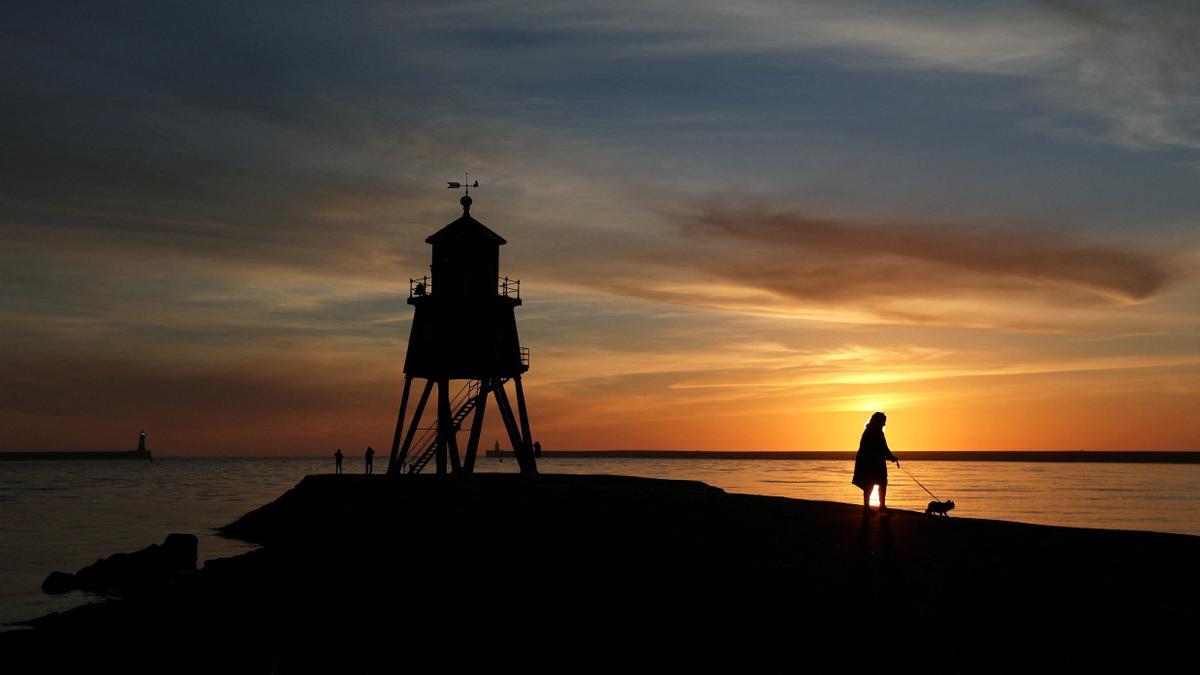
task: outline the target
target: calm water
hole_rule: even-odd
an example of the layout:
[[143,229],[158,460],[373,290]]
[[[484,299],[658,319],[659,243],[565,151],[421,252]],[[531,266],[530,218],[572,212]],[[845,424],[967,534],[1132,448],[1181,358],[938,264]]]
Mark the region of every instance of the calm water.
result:
[[[40,583],[52,569],[73,571],[111,553],[137,549],[162,540],[169,532],[189,532],[199,535],[201,560],[239,553],[250,547],[215,536],[211,531],[283,493],[307,474],[331,471],[331,461],[316,459],[164,459],[153,462],[0,462],[0,622],[20,620],[94,600],[81,592],[53,598],[40,593]],[[958,505],[953,515],[1073,526],[1163,531],[1200,535],[1200,465],[1083,464],[952,462],[905,462],[905,467],[942,498],[953,498]],[[544,458],[539,465],[545,473],[605,473],[705,481],[728,491],[860,503],[862,494],[848,482],[853,463],[846,461],[589,459]],[[888,498],[889,506],[922,511],[929,498],[913,481],[892,467]],[[516,471],[514,461],[482,460],[479,471]],[[347,457],[348,471],[359,466]]]

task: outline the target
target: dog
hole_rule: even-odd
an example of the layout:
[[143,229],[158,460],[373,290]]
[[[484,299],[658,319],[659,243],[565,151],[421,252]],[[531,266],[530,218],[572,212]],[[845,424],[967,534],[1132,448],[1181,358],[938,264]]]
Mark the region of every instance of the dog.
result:
[[925,515],[932,515],[939,514],[948,517],[948,511],[954,509],[955,505],[954,500],[948,500],[944,502],[934,501],[930,501],[925,511]]

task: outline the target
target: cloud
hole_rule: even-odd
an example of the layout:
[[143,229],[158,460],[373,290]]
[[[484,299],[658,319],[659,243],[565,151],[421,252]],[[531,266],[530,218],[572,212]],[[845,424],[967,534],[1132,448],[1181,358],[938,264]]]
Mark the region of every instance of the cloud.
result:
[[[1082,34],[1080,42],[1055,65],[1041,69],[1041,82],[1034,87],[1041,97],[1064,109],[1104,123],[1097,135],[1115,144],[1134,149],[1171,148],[1200,149],[1200,11],[1186,3],[1173,6],[1111,3],[1089,4],[1060,0],[1042,2],[1058,18]],[[1087,134],[1088,129],[1065,129],[1071,135]]]
[[[1109,313],[1112,308],[1150,301],[1167,290],[1179,275],[1172,256],[1111,241],[1098,242],[1066,234],[1048,234],[1044,230],[1002,229],[973,222],[941,223],[899,218],[891,220],[826,216],[801,210],[771,210],[746,204],[716,203],[673,215],[674,237],[645,237],[613,247],[609,251],[638,251],[604,264],[610,274],[594,280],[577,276],[578,265],[547,270],[611,292],[672,304],[856,322],[934,323],[1050,330],[1066,325],[1073,311]],[[607,249],[596,246],[589,255],[599,258]]]
[[1129,2],[1080,3],[1073,0],[1047,0],[1038,8],[954,3],[921,3],[901,9],[870,3],[710,3],[694,14],[703,17],[705,33],[718,38],[710,43],[700,39],[683,48],[758,51],[836,50],[833,61],[847,68],[898,69],[1020,78],[1028,94],[1060,112],[1051,125],[1076,137],[1088,137],[1135,149],[1164,148],[1200,149],[1200,12],[1192,3],[1156,4]]
[[1113,246],[1081,243],[1045,233],[986,231],[968,223],[951,226],[899,221],[888,222],[847,220],[794,212],[772,212],[756,209],[723,209],[718,207],[704,210],[681,219],[683,234],[752,245],[771,252],[766,265],[736,262],[732,279],[744,279],[796,297],[839,299],[860,296],[901,296],[958,288],[1013,287],[1013,282],[1038,287],[1056,286],[1080,289],[1117,302],[1146,300],[1165,287],[1171,276],[1163,262],[1149,254]]
[[[1044,112],[1021,109],[1030,128],[1137,149],[1200,149],[1200,13],[1192,3],[1154,4],[1131,2],[1082,3],[1071,0],[1048,0],[1036,5],[946,2],[893,4],[872,2],[792,2],[769,0],[736,2],[682,2],[533,5],[526,3],[448,8],[438,21],[448,21],[459,10],[487,20],[499,34],[507,29],[515,35],[529,25],[541,26],[544,31],[570,33],[596,51],[616,60],[754,54],[785,54],[807,60],[813,58],[845,70],[905,71],[1000,78],[1028,101],[1039,103]],[[558,45],[557,58],[570,61],[569,45]],[[495,40],[480,51],[496,51]]]

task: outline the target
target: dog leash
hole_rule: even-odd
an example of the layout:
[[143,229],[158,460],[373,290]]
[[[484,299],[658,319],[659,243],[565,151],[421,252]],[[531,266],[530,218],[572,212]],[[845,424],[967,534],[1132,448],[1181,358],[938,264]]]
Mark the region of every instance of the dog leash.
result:
[[940,498],[927,488],[914,476],[904,467],[902,465],[898,465],[909,477],[913,479],[916,483],[936,500],[940,502],[941,500]]

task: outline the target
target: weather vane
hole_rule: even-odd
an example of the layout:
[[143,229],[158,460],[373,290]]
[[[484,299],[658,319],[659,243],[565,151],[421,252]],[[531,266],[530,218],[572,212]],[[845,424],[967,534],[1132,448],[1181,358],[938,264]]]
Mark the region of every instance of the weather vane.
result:
[[469,191],[471,187],[479,188],[479,184],[477,180],[472,184],[469,180],[469,172],[466,171],[464,181],[461,183],[457,181],[448,182],[447,189],[465,189],[465,194],[469,196]]

